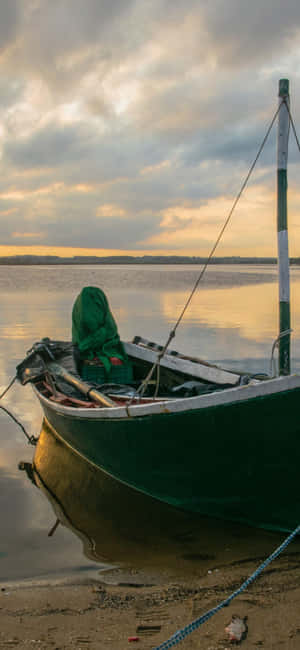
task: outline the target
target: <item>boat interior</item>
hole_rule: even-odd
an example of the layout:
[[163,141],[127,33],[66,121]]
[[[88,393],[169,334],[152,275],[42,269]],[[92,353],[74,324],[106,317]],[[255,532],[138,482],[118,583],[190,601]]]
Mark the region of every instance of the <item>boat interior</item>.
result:
[[[269,378],[264,375],[251,375],[224,369],[197,358],[184,355],[174,350],[167,350],[159,360],[159,354],[164,348],[137,335],[132,342],[124,343],[130,369],[130,376],[118,365],[113,376],[106,377],[100,364],[91,368],[95,375],[87,381],[77,355],[76,348],[72,343],[64,341],[54,341],[47,338],[35,343],[25,358],[17,367],[17,376],[22,384],[32,383],[41,394],[52,401],[75,408],[98,408],[105,405],[94,399],[95,394],[106,396],[112,407],[126,404],[147,403],[193,397],[243,385],[258,383]],[[149,378],[150,369],[154,369],[151,378]]]

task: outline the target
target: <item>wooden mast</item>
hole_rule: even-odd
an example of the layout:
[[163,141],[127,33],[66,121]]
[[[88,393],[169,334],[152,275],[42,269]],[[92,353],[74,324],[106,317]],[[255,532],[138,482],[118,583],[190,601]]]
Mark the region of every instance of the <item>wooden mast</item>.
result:
[[278,262],[279,284],[279,375],[290,375],[290,333],[284,335],[284,332],[290,331],[290,299],[289,266],[288,238],[287,217],[287,174],[288,142],[290,121],[288,109],[286,103],[289,107],[289,80],[282,78],[279,82],[279,98],[280,108],[278,118],[278,137],[277,160],[277,220],[278,242]]

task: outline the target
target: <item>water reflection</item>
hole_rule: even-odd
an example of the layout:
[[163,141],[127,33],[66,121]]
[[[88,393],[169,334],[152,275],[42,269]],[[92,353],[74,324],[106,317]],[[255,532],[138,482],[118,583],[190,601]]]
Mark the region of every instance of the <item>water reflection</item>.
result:
[[34,456],[33,475],[35,482],[50,503],[55,515],[62,525],[73,532],[82,542],[85,556],[94,562],[114,564],[142,569],[147,572],[159,571],[173,577],[194,572],[195,568],[206,573],[208,569],[219,568],[241,559],[259,557],[269,553],[280,537],[279,535],[242,526],[202,518],[197,515],[177,510],[122,485],[85,460],[56,437],[45,421]]
[[0,491],[1,523],[0,546],[0,582],[36,577],[44,577],[50,574],[61,576],[71,571],[81,571],[87,567],[91,569],[91,562],[81,557],[80,544],[76,538],[64,527],[56,538],[48,538],[47,533],[53,523],[54,517],[51,508],[45,501],[42,494],[27,481],[21,479],[22,475],[17,469],[17,464],[12,463],[12,472],[0,466]]

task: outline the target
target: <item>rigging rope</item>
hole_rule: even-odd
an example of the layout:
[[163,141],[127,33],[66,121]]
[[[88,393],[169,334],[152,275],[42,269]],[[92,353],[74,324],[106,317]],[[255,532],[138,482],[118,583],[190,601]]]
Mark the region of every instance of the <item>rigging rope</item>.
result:
[[289,115],[290,123],[291,123],[294,135],[299,151],[300,151],[300,145],[296,130],[295,126],[291,113],[289,105],[285,98],[284,97],[283,101],[285,104]]
[[[0,409],[1,409],[21,428],[27,439],[29,444],[36,445],[38,439],[33,435],[30,436],[21,422],[6,408],[1,404],[0,405]],[[18,377],[16,375],[11,381],[9,384],[5,389],[0,396],[0,401],[12,386]]]
[[6,388],[2,393],[1,395],[0,393],[0,398],[1,400],[12,386],[16,380],[17,379],[17,375],[14,376],[14,377]]
[[270,367],[270,376],[277,376],[275,368],[274,357],[274,353],[277,346],[278,348],[279,341],[293,332],[293,329],[287,329],[289,330],[282,331],[277,337],[274,342],[272,346],[271,354]]
[[[273,117],[253,162],[235,199],[227,217],[212,248],[202,269],[186,302],[176,322],[174,327],[170,332],[167,341],[158,355],[157,359],[151,368],[148,374],[137,390],[137,391],[142,397],[151,379],[156,368],[159,367],[161,359],[163,358],[170,343],[176,334],[176,331],[194,295],[201,281],[221,239],[229,223],[233,213],[251,176],[252,173],[264,147],[276,119],[283,104],[284,104],[289,108],[284,97],[278,106],[278,107]],[[158,384],[155,392],[157,395],[158,389]],[[159,373],[157,373],[157,377],[159,378]],[[298,142],[299,148],[300,150],[300,146]]]
[[276,111],[265,136],[260,146],[257,154],[236,197],[228,215],[222,227],[215,243],[203,267],[187,301],[173,329],[174,335],[175,337],[176,330],[182,319],[205,272],[209,263],[213,256],[226,228],[228,225],[234,211],[248,182],[258,160],[264,147],[274,123],[281,108],[283,102],[281,102]]

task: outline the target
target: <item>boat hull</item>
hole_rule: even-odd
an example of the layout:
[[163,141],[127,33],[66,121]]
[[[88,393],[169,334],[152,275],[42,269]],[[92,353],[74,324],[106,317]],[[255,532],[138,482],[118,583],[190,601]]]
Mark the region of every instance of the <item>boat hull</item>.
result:
[[205,517],[170,506],[121,483],[87,461],[57,437],[44,420],[35,453],[32,468],[35,481],[50,503],[58,520],[82,540],[84,555],[94,562],[107,562],[142,570],[145,577],[145,570],[150,571],[151,582],[155,571],[177,581],[180,575],[192,577],[199,570],[205,574],[214,566],[225,567],[236,561],[249,562],[249,549],[253,560],[270,555],[270,547],[277,544],[275,533],[260,531],[229,522]]
[[86,417],[68,415],[67,408],[63,414],[49,403],[42,403],[46,418],[57,434],[61,438],[87,460],[118,480],[148,495],[177,507],[209,516],[235,521],[269,529],[290,531],[298,525],[300,520],[299,468],[300,464],[300,430],[299,411],[300,387],[278,393],[263,395],[249,399],[176,412],[164,412],[145,415],[138,417],[103,418],[98,410]]

